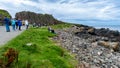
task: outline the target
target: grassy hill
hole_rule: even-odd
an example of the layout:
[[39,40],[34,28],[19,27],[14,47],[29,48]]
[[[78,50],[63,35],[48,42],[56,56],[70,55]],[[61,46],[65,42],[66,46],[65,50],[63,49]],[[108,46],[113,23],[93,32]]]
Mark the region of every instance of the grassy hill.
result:
[[0,26],[3,22],[3,20],[5,16],[6,16],[10,18],[11,18],[11,16],[8,12],[8,11],[0,9]]
[[[25,31],[20,35],[10,41],[4,46],[0,48],[0,58],[3,63],[5,64],[9,61],[5,60],[5,59],[4,55],[6,51],[10,48],[12,48],[18,51],[18,61],[17,63],[13,62],[12,63],[9,68],[74,68],[77,63],[73,57],[73,56],[69,54],[66,50],[58,46],[57,45],[54,41],[50,40],[50,38],[56,36],[56,35],[49,32],[48,33],[47,27],[42,27],[44,28],[31,28]],[[72,25],[66,24],[63,25],[59,24],[60,25],[51,26],[54,28],[63,28],[71,26]]]
[[5,10],[0,9],[0,15],[9,17],[10,18],[11,18],[10,14]]

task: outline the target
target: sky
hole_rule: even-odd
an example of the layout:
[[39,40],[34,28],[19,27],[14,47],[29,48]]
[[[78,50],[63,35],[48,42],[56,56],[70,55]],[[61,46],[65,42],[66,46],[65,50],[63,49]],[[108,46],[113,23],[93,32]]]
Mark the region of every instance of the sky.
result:
[[0,9],[3,9],[8,11],[12,16],[13,17],[15,16],[16,12],[25,11],[31,11],[33,12],[45,14],[45,13],[50,14],[52,14],[56,19],[67,22],[76,23],[86,22],[86,24],[91,24],[90,22],[92,22],[92,24],[106,24],[106,23],[109,24],[119,24],[120,22],[120,0],[0,0]]

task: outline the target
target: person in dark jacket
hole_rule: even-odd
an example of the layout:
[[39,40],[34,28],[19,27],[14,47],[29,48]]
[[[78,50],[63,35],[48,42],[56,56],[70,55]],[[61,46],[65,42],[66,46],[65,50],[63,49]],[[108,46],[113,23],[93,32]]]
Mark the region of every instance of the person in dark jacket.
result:
[[19,18],[17,22],[18,24],[19,30],[21,31],[22,22]]
[[15,24],[17,30],[18,28],[18,20],[16,18]]
[[6,32],[10,32],[10,26],[9,28],[10,22],[9,18],[5,17],[4,20],[4,21],[6,28]]
[[48,31],[52,33],[56,34],[54,30],[55,29],[53,29],[50,27],[48,27]]

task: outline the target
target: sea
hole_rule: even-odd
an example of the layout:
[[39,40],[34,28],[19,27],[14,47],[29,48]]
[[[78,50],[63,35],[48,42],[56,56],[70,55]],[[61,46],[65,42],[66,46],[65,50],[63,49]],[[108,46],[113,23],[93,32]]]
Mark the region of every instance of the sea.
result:
[[77,21],[77,24],[81,24],[90,26],[94,27],[98,29],[103,28],[109,28],[111,30],[119,31],[120,33],[120,21]]

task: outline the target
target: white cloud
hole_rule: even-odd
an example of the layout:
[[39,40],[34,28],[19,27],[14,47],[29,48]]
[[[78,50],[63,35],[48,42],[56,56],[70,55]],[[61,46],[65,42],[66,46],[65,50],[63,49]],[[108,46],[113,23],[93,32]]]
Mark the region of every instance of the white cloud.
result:
[[[59,2],[54,4],[52,3],[53,4],[46,2],[45,2],[40,5],[42,10],[47,13],[51,13],[55,15],[56,17],[57,15],[59,19],[98,19],[103,20],[116,19],[114,18],[110,15],[114,15],[116,13],[112,14],[113,12],[113,11],[112,7],[115,6],[113,3],[109,3],[109,1],[103,1],[105,0],[101,1],[98,1],[85,3],[78,1],[80,0],[72,1],[74,0],[70,0],[66,3],[62,3],[62,4],[60,3],[66,1],[64,0],[60,1]],[[106,12],[109,11],[109,13]],[[49,4],[49,8],[48,6]],[[62,17],[59,17],[60,16]]]
[[43,13],[47,13],[52,14],[57,18],[63,20],[76,19],[91,20],[89,19],[94,20],[92,19],[101,20],[116,20],[120,19],[120,12],[119,8],[117,8],[115,7],[119,5],[117,4],[115,4],[113,0],[59,0],[56,2],[49,2],[46,0],[40,0],[36,2],[33,0],[34,1],[28,0],[11,0],[13,1],[9,0],[0,0],[0,8],[8,10],[12,15],[15,15],[16,12],[21,11],[30,10],[36,12]]

